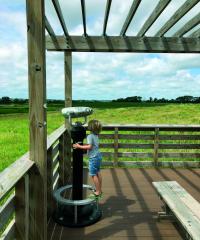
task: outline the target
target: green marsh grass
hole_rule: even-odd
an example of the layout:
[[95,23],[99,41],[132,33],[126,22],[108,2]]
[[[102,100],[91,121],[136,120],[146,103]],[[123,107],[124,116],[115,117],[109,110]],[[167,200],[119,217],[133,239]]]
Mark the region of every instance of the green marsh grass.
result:
[[[100,120],[104,124],[190,124],[200,124],[200,104],[166,104],[144,103],[135,104],[127,103],[94,103],[92,104],[86,104],[94,108],[94,113],[88,118],[90,119],[94,118]],[[13,114],[0,114],[0,171],[2,170],[28,151],[29,147],[28,122],[28,113],[17,113]],[[47,112],[47,123],[48,135],[65,122],[59,110],[55,112]]]
[[[104,124],[189,124],[187,125],[196,124],[200,124],[200,104],[166,104],[144,103],[135,104],[131,103],[84,103],[80,105],[84,105],[94,107],[94,114],[88,118],[90,119],[94,118],[99,120]],[[0,106],[0,172],[28,151],[29,147],[28,120],[28,106]],[[64,123],[64,120],[60,112],[61,106],[52,106],[48,109],[56,112],[48,112],[47,117],[47,131],[49,135],[51,133]],[[143,151],[144,152],[148,152],[153,151],[150,149],[137,149],[137,152]],[[129,143],[141,143],[143,142],[140,140],[129,141]],[[118,151],[128,151],[130,152],[135,150],[127,149],[121,149]],[[0,202],[0,206],[4,203],[8,196]],[[104,140],[105,143],[110,143],[114,140]],[[127,140],[120,140],[121,143],[127,143]],[[104,150],[113,152],[113,149],[106,149]],[[123,158],[123,160],[131,160],[128,158]],[[165,143],[171,143],[171,141],[165,141]],[[136,160],[147,160],[145,159],[133,159]],[[186,143],[192,143],[192,141],[187,141]],[[87,163],[87,159],[85,157],[85,164]],[[150,140],[149,141],[144,143],[152,143]],[[162,150],[166,152],[170,150]],[[113,159],[105,159],[110,161]],[[191,150],[184,150],[189,152]],[[108,131],[104,132],[108,134]],[[182,140],[181,143],[184,143]]]

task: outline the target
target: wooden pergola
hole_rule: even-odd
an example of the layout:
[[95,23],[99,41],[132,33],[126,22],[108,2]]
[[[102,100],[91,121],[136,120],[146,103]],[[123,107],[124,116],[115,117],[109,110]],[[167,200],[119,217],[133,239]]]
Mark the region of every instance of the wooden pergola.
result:
[[[141,0],[133,0],[126,19],[118,36],[107,36],[107,27],[112,0],[107,0],[105,11],[104,21],[102,29],[98,36],[89,36],[87,32],[85,0],[80,1],[82,11],[83,31],[83,35],[77,36],[73,36],[69,34],[63,15],[64,13],[61,8],[58,0],[51,0],[55,9],[64,34],[63,36],[57,36],[51,26],[45,14],[44,0],[27,0],[27,23],[28,45],[29,94],[30,110],[30,159],[36,164],[34,170],[30,177],[29,181],[30,187],[29,191],[30,195],[29,229],[27,230],[25,226],[19,224],[18,219],[16,221],[17,226],[24,226],[17,231],[22,234],[20,239],[24,239],[47,240],[47,188],[49,179],[47,177],[47,132],[46,101],[46,59],[45,50],[56,51],[64,51],[65,80],[65,106],[72,106],[72,52],[135,52],[158,53],[200,53],[200,28],[186,37],[184,36],[200,23],[200,12],[196,16],[192,16],[189,21],[170,37],[165,37],[166,33],[193,8],[200,2],[199,0],[187,0],[173,15],[165,24],[159,28],[154,36],[147,36],[145,35],[166,8],[171,1],[169,0],[160,0],[157,5],[139,31],[136,36],[127,36],[126,32],[139,7]],[[65,152],[66,157],[70,157],[70,133],[62,140],[69,146]],[[63,185],[66,181],[66,177],[65,162],[63,162],[63,169],[59,172]],[[17,195],[25,188],[23,183],[17,187]],[[20,222],[25,213],[21,214]],[[49,35],[44,34],[46,29]]]

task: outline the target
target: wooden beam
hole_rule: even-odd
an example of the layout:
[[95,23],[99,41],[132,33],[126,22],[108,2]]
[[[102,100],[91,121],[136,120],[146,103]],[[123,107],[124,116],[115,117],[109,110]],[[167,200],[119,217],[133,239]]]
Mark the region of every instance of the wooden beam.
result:
[[86,13],[85,4],[85,0],[81,0],[81,4],[82,16],[83,23],[84,35],[85,37],[87,35],[86,26]]
[[111,5],[112,1],[113,0],[107,0],[106,8],[105,13],[104,21],[103,30],[103,36],[107,35],[106,34],[106,31],[108,19]]
[[200,28],[198,29],[188,36],[189,37],[193,38],[198,37],[200,37]]
[[171,1],[172,0],[160,0],[156,7],[153,11],[152,13],[146,21],[137,35],[141,37],[145,35],[145,34],[152,25],[157,19],[167,6]]
[[196,38],[193,39],[189,38],[177,38],[143,37],[126,37],[118,36],[106,37],[96,36],[92,37],[88,36],[87,37],[79,36],[70,36],[68,40],[62,36],[57,37],[59,44],[60,48],[56,49],[53,43],[51,38],[46,37],[46,45],[48,50],[57,51],[69,51],[92,52],[137,52],[160,53],[200,53],[200,39]]
[[199,13],[189,21],[180,29],[172,36],[175,37],[181,37],[186,33],[192,29],[194,27],[200,23],[200,13]]
[[30,227],[29,240],[47,240],[47,150],[47,135],[46,112],[46,67],[45,44],[45,13],[44,0],[26,0],[27,5],[28,47],[28,68],[29,90],[29,117],[30,125],[29,123],[30,133],[30,160],[35,161],[35,170],[30,175],[30,212]]
[[138,8],[141,1],[142,0],[134,0],[128,14],[123,26],[121,30],[120,35],[123,36],[125,35],[128,28],[137,10],[137,8]]
[[199,2],[199,0],[187,0],[173,15],[164,25],[155,35],[156,37],[160,37],[164,36],[164,34],[180,20],[187,12]]
[[60,6],[59,2],[57,1],[59,0],[52,0],[53,4],[55,9],[60,22],[64,33],[67,38],[69,34],[68,33],[68,32],[65,22]]

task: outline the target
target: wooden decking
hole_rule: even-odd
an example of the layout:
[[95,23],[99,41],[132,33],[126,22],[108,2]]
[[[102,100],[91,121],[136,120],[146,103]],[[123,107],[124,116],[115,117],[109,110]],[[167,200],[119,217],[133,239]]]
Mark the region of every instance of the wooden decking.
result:
[[[101,220],[95,224],[87,227],[75,229],[63,227],[55,224],[51,218],[48,224],[48,240],[109,240],[113,239],[122,240],[153,240],[177,240],[184,239],[179,226],[176,224],[166,220],[159,222],[156,220],[157,212],[161,210],[162,203],[152,185],[152,181],[173,180],[177,181],[182,186],[197,200],[200,201],[200,169],[102,169],[104,198],[101,202],[101,207],[103,211],[103,216]],[[87,176],[87,171],[85,171],[85,180],[90,183],[90,181]]]

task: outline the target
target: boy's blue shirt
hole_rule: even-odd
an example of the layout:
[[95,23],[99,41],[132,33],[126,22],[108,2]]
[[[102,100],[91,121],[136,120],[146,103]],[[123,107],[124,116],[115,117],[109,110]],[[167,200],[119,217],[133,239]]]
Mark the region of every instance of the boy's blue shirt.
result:
[[88,157],[91,158],[96,157],[99,153],[99,139],[98,135],[92,133],[88,135],[87,138],[87,144],[92,145],[92,149],[88,150]]

